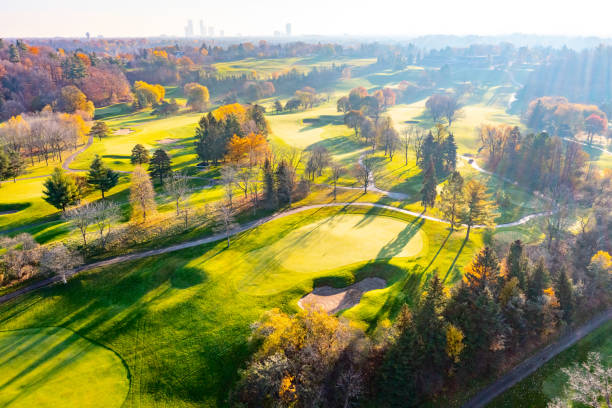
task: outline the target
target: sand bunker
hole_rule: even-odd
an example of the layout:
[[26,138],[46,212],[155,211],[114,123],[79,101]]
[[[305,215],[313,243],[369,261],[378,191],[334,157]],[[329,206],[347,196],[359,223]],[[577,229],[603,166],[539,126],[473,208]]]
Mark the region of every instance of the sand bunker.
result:
[[303,297],[297,302],[301,309],[307,304],[313,304],[321,307],[329,313],[336,313],[342,310],[350,308],[358,304],[363,294],[368,291],[385,288],[386,284],[385,280],[376,277],[366,278],[359,282],[344,288],[334,288],[327,286],[316,288],[310,293]]
[[174,143],[180,140],[180,139],[167,138],[156,141],[160,144],[169,144]]
[[118,129],[113,132],[114,135],[127,135],[133,132],[133,130],[128,128],[120,128],[122,129]]

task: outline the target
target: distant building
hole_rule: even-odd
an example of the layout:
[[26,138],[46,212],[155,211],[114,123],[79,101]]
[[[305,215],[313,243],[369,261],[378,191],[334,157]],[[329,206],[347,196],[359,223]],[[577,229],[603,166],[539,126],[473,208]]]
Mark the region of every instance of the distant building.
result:
[[189,19],[187,24],[185,28],[185,36],[188,37],[193,37],[194,33],[194,31],[193,20]]
[[286,26],[286,34],[287,36],[291,36],[292,34],[292,27],[291,23],[287,23]]
[[88,32],[87,31],[86,36],[87,40],[91,39],[90,38],[90,33]]
[[224,35],[224,30],[220,30],[219,35],[221,37],[225,36]]
[[206,37],[206,27],[204,25],[204,21],[202,20],[199,21],[200,31],[200,36],[204,37],[205,35]]
[[214,37],[215,35],[215,28],[211,26],[209,27],[208,28],[208,33],[210,37]]
[[273,33],[275,37],[279,37],[281,36],[281,32],[277,30],[276,29]]

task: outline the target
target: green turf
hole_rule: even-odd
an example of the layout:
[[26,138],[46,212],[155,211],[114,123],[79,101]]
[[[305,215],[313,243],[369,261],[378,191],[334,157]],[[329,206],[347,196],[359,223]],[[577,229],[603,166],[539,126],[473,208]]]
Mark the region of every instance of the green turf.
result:
[[129,374],[120,357],[111,350],[88,340],[73,331],[57,327],[6,331],[0,331],[0,373],[0,407],[57,407],[61,406],[86,407],[121,407],[128,393],[129,387]]
[[[114,350],[127,362],[132,378],[132,385],[125,406],[224,406],[227,392],[237,377],[237,371],[250,354],[247,345],[250,324],[273,306],[295,312],[298,299],[311,290],[316,282],[345,285],[368,276],[379,276],[387,279],[389,287],[364,298],[364,303],[343,313],[366,329],[372,329],[379,320],[391,317],[403,301],[414,302],[418,297],[421,285],[435,268],[452,285],[461,275],[461,270],[482,242],[477,232],[473,233],[469,242],[463,247],[463,231],[449,237],[444,225],[401,215],[391,221],[386,217],[393,213],[372,209],[358,209],[350,212],[353,224],[358,216],[364,227],[383,234],[381,240],[365,240],[384,257],[400,253],[411,235],[427,237],[427,244],[420,253],[408,258],[362,260],[349,250],[341,267],[329,270],[295,271],[280,263],[276,252],[265,248],[278,245],[293,231],[336,216],[346,217],[340,208],[311,210],[272,222],[237,237],[228,251],[223,242],[88,272],[63,285],[24,297],[18,301],[0,306],[0,330],[48,326],[62,326],[73,330]],[[390,222],[406,225],[398,237],[389,242],[390,236],[382,232]],[[319,250],[335,246],[340,249],[339,236],[331,236],[312,247]],[[455,265],[450,267],[459,248],[461,252]],[[303,262],[322,255],[313,252]]]
[[586,361],[589,352],[599,352],[604,362],[607,362],[608,368],[612,362],[612,338],[610,334],[612,330],[612,322],[607,322],[577,343],[548,362],[534,373],[491,402],[488,407],[524,407],[545,408],[549,402],[555,398],[567,399],[564,393],[564,387],[567,381],[567,377],[560,369],[569,368],[575,363]]

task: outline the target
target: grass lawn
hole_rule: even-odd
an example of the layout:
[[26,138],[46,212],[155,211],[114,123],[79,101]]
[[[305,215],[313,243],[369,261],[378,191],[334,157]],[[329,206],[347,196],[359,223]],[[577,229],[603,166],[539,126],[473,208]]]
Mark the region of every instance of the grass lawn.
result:
[[[227,393],[237,377],[237,371],[251,353],[247,346],[250,324],[273,306],[288,311],[297,311],[297,300],[318,284],[344,286],[368,276],[380,276],[388,281],[387,288],[367,293],[359,305],[341,313],[366,329],[371,331],[379,321],[393,316],[404,301],[412,303],[418,298],[422,284],[435,269],[450,286],[460,278],[462,269],[482,243],[479,233],[475,231],[465,246],[462,231],[450,236],[444,225],[376,209],[360,208],[350,209],[328,208],[308,211],[271,222],[236,237],[230,249],[222,242],[84,273],[68,283],[41,291],[0,307],[0,331],[52,326],[66,327],[113,350],[127,363],[132,381],[125,406],[224,406]],[[334,250],[340,254],[330,258],[329,263],[319,260],[325,251]],[[364,232],[370,234],[356,249],[344,244],[345,240],[354,246]],[[278,248],[290,253],[302,247],[311,249],[283,257]],[[337,226],[333,234],[325,234],[322,230]],[[64,386],[56,388],[55,393],[67,391]],[[460,249],[460,255],[453,266],[453,260]],[[20,365],[14,370],[23,370],[26,366]]]
[[233,75],[252,74],[261,79],[268,79],[273,73],[286,72],[294,68],[301,72],[309,72],[315,67],[326,67],[334,64],[338,65],[361,66],[368,65],[376,62],[376,58],[368,58],[332,57],[328,58],[318,57],[287,57],[285,58],[264,59],[256,58],[246,58],[241,60],[216,63],[213,65],[221,75]]
[[601,354],[603,362],[607,362],[608,368],[612,363],[612,338],[610,334],[612,330],[612,322],[608,322],[548,362],[534,373],[491,402],[489,407],[510,407],[527,406],[536,408],[540,407],[544,408],[554,398],[564,398],[564,387],[567,381],[567,376],[561,372],[562,368],[570,367],[575,363],[580,363],[586,361],[589,352],[596,352]]
[[0,379],[0,407],[51,407],[65,406],[118,408],[122,405],[128,393],[129,387],[128,371],[119,356],[111,350],[93,342],[68,329],[57,327],[48,327],[9,331],[0,331],[0,342],[2,375]]

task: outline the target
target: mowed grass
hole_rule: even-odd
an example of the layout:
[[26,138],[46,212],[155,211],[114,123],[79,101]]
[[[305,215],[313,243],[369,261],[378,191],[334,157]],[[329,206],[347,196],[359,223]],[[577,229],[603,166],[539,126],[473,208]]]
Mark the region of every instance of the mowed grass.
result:
[[263,79],[269,78],[274,73],[288,72],[292,69],[296,69],[300,72],[308,72],[315,67],[326,67],[334,64],[338,65],[361,66],[368,65],[376,62],[376,58],[361,58],[339,57],[335,58],[313,57],[288,57],[284,58],[265,59],[255,58],[247,58],[236,61],[223,62],[212,64],[221,75],[232,75],[253,74],[257,77]]
[[612,363],[612,338],[610,334],[612,330],[612,324],[610,320],[571,347],[548,362],[531,375],[491,402],[490,407],[508,408],[521,406],[539,408],[543,408],[556,397],[569,402],[564,392],[564,388],[567,382],[567,377],[560,369],[565,368],[571,368],[572,364],[585,362],[589,352],[595,352],[600,354],[604,363],[609,367]]
[[53,407],[66,406],[119,408],[123,403],[129,391],[129,378],[128,371],[119,357],[112,351],[88,340],[73,331],[58,327],[50,327],[8,331],[0,331],[0,365],[1,369],[0,382],[0,407]]
[[[364,208],[327,208],[307,211],[271,222],[235,237],[230,249],[225,249],[225,241],[83,273],[64,285],[60,285],[32,294],[0,307],[0,331],[60,325],[117,352],[129,367],[131,386],[124,407],[149,406],[227,406],[226,396],[237,378],[237,372],[252,352],[248,347],[249,326],[267,310],[276,306],[289,312],[297,311],[297,300],[318,284],[346,285],[369,276],[378,276],[387,280],[387,288],[367,293],[359,305],[342,313],[367,330],[373,330],[379,321],[392,317],[404,302],[414,303],[419,297],[422,285],[435,269],[450,286],[460,279],[462,269],[482,242],[478,232],[472,232],[469,242],[463,243],[464,232],[450,234],[444,225],[390,212]],[[340,223],[345,234],[316,234],[314,226]],[[292,259],[273,250],[293,239],[294,248],[284,248],[287,255],[303,246],[310,248],[310,252],[300,252]],[[330,248],[345,255],[343,259],[335,258],[325,265],[313,261]],[[361,254],[342,242],[360,241],[375,258],[365,260]],[[57,386],[57,394],[72,385]],[[298,240],[294,231],[302,231]],[[376,234],[365,237],[363,231]],[[14,370],[26,369],[21,365]]]
[[130,160],[131,151],[136,144],[141,144],[150,150],[162,147],[171,156],[174,170],[194,166],[199,162],[195,153],[194,140],[195,129],[203,113],[186,113],[166,118],[159,118],[150,115],[150,111],[143,111],[132,114],[114,117],[106,121],[109,127],[114,131],[121,129],[131,129],[131,133],[118,135],[112,134],[100,141],[96,139],[91,147],[77,157],[71,167],[77,169],[88,169],[96,154],[99,154],[108,165],[115,170],[128,171],[134,170]]

